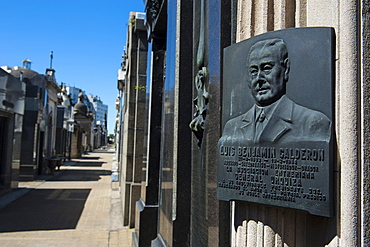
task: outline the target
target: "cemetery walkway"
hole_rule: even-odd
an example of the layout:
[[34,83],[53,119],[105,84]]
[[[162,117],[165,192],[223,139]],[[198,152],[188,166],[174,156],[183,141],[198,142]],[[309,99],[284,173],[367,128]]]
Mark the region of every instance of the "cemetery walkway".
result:
[[121,204],[118,187],[118,182],[111,182],[111,171],[113,159],[113,151],[98,150],[71,162],[65,163],[59,171],[55,171],[53,175],[47,175],[39,177],[35,181],[27,182],[20,182],[18,190],[6,194],[0,197],[0,246],[6,246],[114,246],[131,246],[133,230],[122,226]]

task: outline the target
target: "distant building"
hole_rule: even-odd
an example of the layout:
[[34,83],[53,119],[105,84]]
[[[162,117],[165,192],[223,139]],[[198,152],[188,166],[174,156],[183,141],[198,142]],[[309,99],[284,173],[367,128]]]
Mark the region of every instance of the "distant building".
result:
[[71,158],[80,158],[83,153],[92,150],[92,126],[93,116],[89,110],[88,106],[84,103],[85,95],[80,91],[78,102],[74,106],[73,111],[74,109],[74,119],[76,123],[72,137]]
[[71,103],[73,106],[79,101],[80,93],[82,93],[84,98],[83,101],[87,108],[87,114],[89,115],[93,115],[95,119],[95,108],[91,101],[86,94],[84,90],[81,89],[76,87],[66,86],[67,95],[68,95],[71,100]]
[[56,140],[56,152],[59,157],[64,157],[64,159],[71,158],[71,147],[72,135],[74,131],[74,127],[76,124],[74,120],[73,107],[71,104],[71,101],[67,94],[66,87],[63,83],[61,86],[61,92],[58,96],[60,101],[60,105],[58,105],[57,127]]
[[92,117],[93,121],[91,124],[92,131],[90,132],[92,136],[87,139],[91,141],[88,145],[88,151],[101,146],[106,145],[107,141],[107,122],[108,106],[103,103],[98,96],[95,96],[91,94],[87,94],[81,89],[76,87],[66,86],[67,94],[71,100],[71,104],[74,105],[79,101],[79,95],[82,91],[83,97],[83,102],[87,108],[87,115]]
[[0,68],[0,194],[9,190],[10,189],[18,187],[19,175],[20,157],[22,130],[24,115],[25,98],[26,84]]
[[12,67],[6,66],[1,67],[10,75],[25,83],[25,95],[24,118],[21,128],[21,145],[19,151],[19,180],[33,180],[38,174],[45,174],[50,172],[49,163],[50,158],[56,155],[56,149],[55,145],[56,141],[57,106],[59,103],[57,95],[60,91],[55,78],[55,70],[51,69],[46,69],[45,75],[37,73],[31,69],[31,60],[26,59],[22,61],[23,63],[23,68],[16,66]]
[[23,67],[23,68],[30,69],[31,69],[31,65],[32,61],[29,59],[24,59],[23,61],[22,59]]
[[103,103],[100,98],[101,97],[90,95],[92,94],[88,94],[87,96],[89,100],[92,104],[95,110],[95,123],[105,127],[106,130],[107,124],[106,120],[107,122],[108,105],[103,104]]
[[75,105],[78,101],[78,96],[80,92],[81,92],[85,93],[82,90],[76,87],[67,86],[66,88],[67,92],[67,93],[71,99],[72,106],[73,105]]
[[108,105],[103,104],[103,103],[98,96],[93,96],[92,94],[88,94],[87,97],[92,105],[95,111],[94,128],[93,126],[94,132],[94,148],[97,148],[101,146],[106,145],[107,141],[107,123]]

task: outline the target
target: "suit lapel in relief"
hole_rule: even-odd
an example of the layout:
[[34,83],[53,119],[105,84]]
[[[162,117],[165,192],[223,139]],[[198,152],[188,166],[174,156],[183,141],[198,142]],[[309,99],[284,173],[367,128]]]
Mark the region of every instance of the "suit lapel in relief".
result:
[[243,122],[242,123],[241,127],[240,127],[243,134],[243,139],[249,141],[253,141],[255,129],[254,119],[255,120],[254,114],[255,110],[255,106],[254,106],[246,113],[245,113],[242,119]]
[[283,97],[279,103],[263,131],[260,138],[261,142],[267,141],[268,142],[275,142],[278,140],[286,133],[292,128],[292,114],[294,106],[292,101],[285,97]]

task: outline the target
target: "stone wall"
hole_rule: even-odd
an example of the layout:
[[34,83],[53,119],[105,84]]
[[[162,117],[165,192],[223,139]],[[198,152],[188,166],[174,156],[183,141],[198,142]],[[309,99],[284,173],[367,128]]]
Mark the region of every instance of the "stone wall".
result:
[[[265,32],[286,28],[295,27],[327,26],[334,27],[336,34],[336,50],[335,127],[337,148],[336,153],[337,159],[334,165],[334,192],[335,210],[334,217],[329,218],[314,216],[304,212],[300,211],[239,202],[234,202],[232,208],[234,225],[232,236],[232,246],[241,246],[357,246],[361,244],[362,219],[367,219],[366,212],[361,212],[362,206],[366,200],[367,196],[361,196],[361,176],[368,177],[366,168],[363,160],[366,149],[362,147],[360,140],[363,140],[362,124],[366,122],[368,115],[360,107],[365,104],[366,97],[362,99],[361,86],[366,88],[366,81],[362,86],[361,61],[361,55],[360,51],[362,42],[360,16],[361,2],[342,0],[338,1],[274,0],[240,0],[238,4],[237,25],[237,42]],[[363,6],[366,10],[367,3],[363,1]],[[365,44],[363,52],[368,52]],[[364,24],[368,23],[365,17]]]
[[[368,200],[369,169],[368,158],[368,79],[369,49],[368,30],[369,24],[368,1],[332,0],[199,0],[191,2],[179,0],[175,1],[147,1],[147,37],[152,43],[151,53],[152,57],[148,134],[148,148],[146,173],[142,180],[137,177],[143,167],[142,132],[137,127],[144,128],[140,120],[142,98],[134,88],[140,80],[138,66],[144,66],[145,56],[138,55],[140,43],[133,27],[129,25],[127,52],[130,58],[125,97],[125,118],[123,122],[121,189],[122,193],[125,225],[136,226],[136,243],[143,246],[235,246],[351,246],[369,245]],[[266,32],[287,28],[329,26],[335,29],[335,100],[334,119],[335,141],[333,169],[334,197],[334,217],[315,216],[303,211],[240,201],[230,202],[220,201],[216,199],[217,143],[222,133],[223,49],[232,44]],[[206,109],[204,131],[190,130],[188,126],[204,102]],[[205,75],[205,86],[196,83],[199,77]],[[135,186],[143,186],[140,194]],[[133,225],[133,215],[136,210],[136,221]],[[132,205],[139,200],[137,209]],[[202,104],[198,98],[206,99]]]
[[141,183],[143,178],[142,174],[143,164],[143,158],[146,152],[144,142],[145,112],[146,92],[145,94],[146,76],[147,50],[146,31],[138,29],[139,22],[135,19],[135,13],[131,11],[128,28],[127,47],[127,69],[125,91],[124,116],[121,133],[122,137],[121,166],[121,197],[125,200],[122,200],[123,217],[124,225],[132,228],[135,227],[136,201],[140,200],[141,192]]

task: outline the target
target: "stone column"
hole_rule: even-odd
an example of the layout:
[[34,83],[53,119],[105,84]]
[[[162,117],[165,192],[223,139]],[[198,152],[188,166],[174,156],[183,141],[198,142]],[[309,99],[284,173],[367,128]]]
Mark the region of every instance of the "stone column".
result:
[[141,27],[144,19],[136,19],[137,16],[135,12],[131,12],[128,30],[127,49],[127,78],[125,90],[125,100],[124,121],[122,131],[123,139],[122,144],[122,153],[121,192],[124,225],[134,228],[135,226],[136,201],[140,200],[143,162],[144,146],[145,107],[145,98],[146,92],[145,88],[146,82],[147,47],[146,34]]
[[359,51],[360,47],[359,11],[360,7],[358,1],[341,0],[339,8],[339,28],[337,36],[339,40],[338,53],[339,51],[339,70],[337,74],[339,78],[339,90],[337,126],[338,134],[338,149],[339,153],[338,162],[340,162],[340,221],[341,225],[340,232],[340,242],[341,246],[356,246],[360,245],[359,239],[360,221],[359,190],[360,146],[359,139],[360,130],[359,126],[360,114],[360,105],[358,101],[360,97],[360,55]]
[[159,182],[160,164],[160,159],[161,135],[162,103],[163,89],[165,53],[164,47],[158,48],[160,41],[156,39],[152,39],[152,61],[150,90],[148,125],[148,147],[146,173],[146,180],[143,184],[141,199],[136,203],[140,212],[138,222],[136,222],[136,237],[139,246],[150,246],[152,240],[157,237],[158,211]]
[[130,19],[128,27],[127,48],[127,78],[125,90],[125,103],[124,118],[122,132],[123,138],[122,153],[121,192],[123,215],[123,221],[125,226],[134,227],[134,220],[130,221],[134,215],[130,208],[132,204],[131,199],[131,184],[133,181],[133,167],[134,145],[135,111],[135,90],[137,75],[137,47],[138,43],[136,34],[134,32],[135,13],[130,12]]
[[136,38],[137,46],[136,58],[132,58],[132,61],[136,63],[136,81],[131,82],[134,87],[133,96],[135,97],[134,111],[135,118],[134,119],[133,139],[132,182],[130,186],[130,226],[135,227],[136,202],[141,198],[141,185],[143,178],[143,159],[146,152],[144,140],[144,130],[146,123],[146,113],[145,109],[146,105],[146,87],[145,89],[146,81],[147,57],[147,48],[146,32],[136,29]]
[[362,34],[363,44],[362,42],[363,50],[363,60],[362,69],[363,73],[362,86],[362,120],[361,120],[363,132],[362,139],[362,152],[362,178],[361,178],[363,182],[362,187],[362,206],[363,204],[362,213],[363,217],[361,222],[363,227],[362,232],[363,240],[362,242],[363,246],[370,246],[370,192],[368,189],[370,186],[370,159],[363,157],[370,157],[370,106],[369,102],[370,92],[370,0],[363,0],[362,3],[362,13],[363,27]]

